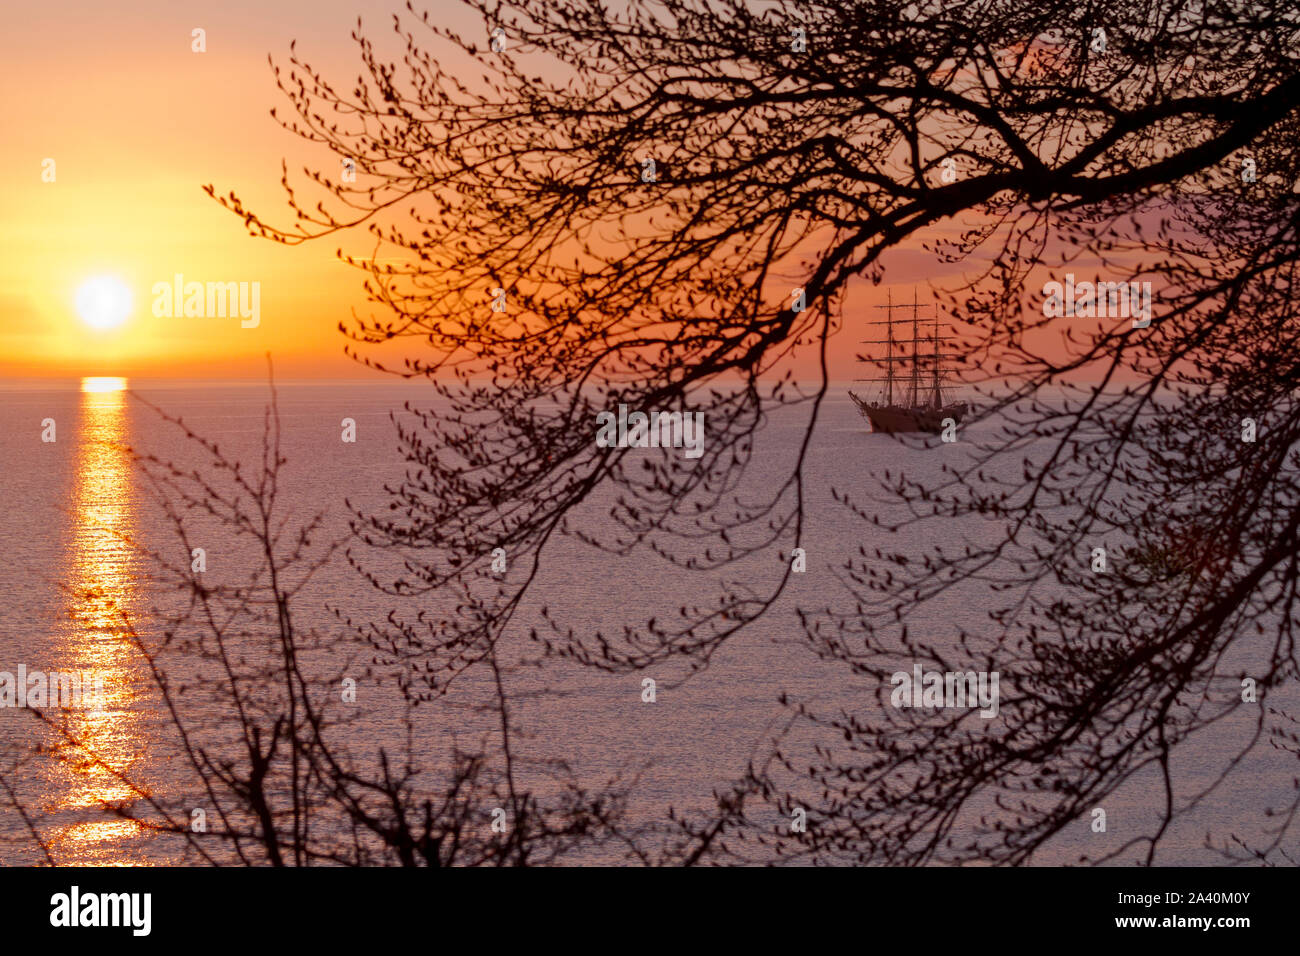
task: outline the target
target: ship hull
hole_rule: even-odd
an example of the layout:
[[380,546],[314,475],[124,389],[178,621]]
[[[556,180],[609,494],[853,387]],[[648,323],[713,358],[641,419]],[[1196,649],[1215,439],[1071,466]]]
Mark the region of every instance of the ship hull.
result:
[[870,425],[873,432],[890,433],[939,433],[943,430],[945,421],[950,419],[959,424],[969,408],[966,403],[956,403],[938,408],[932,407],[906,408],[899,406],[872,406],[852,396],[860,412]]

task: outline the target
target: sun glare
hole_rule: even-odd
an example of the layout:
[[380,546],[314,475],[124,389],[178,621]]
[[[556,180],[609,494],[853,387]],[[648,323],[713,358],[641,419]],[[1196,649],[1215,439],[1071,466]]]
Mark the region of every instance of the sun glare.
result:
[[81,382],[81,392],[86,393],[113,392],[125,390],[127,386],[127,380],[122,377],[84,377]]
[[108,330],[116,327],[126,320],[131,313],[133,305],[130,289],[121,279],[113,276],[100,276],[88,279],[78,288],[76,295],[76,310],[81,319],[90,327],[101,330]]

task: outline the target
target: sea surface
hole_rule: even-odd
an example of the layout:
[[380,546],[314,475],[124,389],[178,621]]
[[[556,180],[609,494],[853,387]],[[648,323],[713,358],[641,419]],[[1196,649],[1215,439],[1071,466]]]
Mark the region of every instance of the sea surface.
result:
[[[70,764],[22,754],[45,739],[29,715],[16,708],[0,710],[4,774],[27,809],[27,822],[11,809],[0,809],[0,863],[42,862],[28,828],[35,826],[58,864],[151,865],[174,859],[165,844],[132,824],[98,812],[100,804],[131,797],[118,775],[128,773],[165,795],[178,772],[162,744],[169,727],[142,659],[118,634],[121,610],[143,614],[152,601],[150,570],[124,539],[160,544],[169,538],[164,520],[122,444],[183,462],[192,451],[178,432],[122,388],[129,388],[237,457],[258,454],[268,395],[265,384],[220,382],[8,382],[0,392],[0,671],[44,669],[96,674],[109,690],[106,707],[72,716],[78,734],[93,742],[105,760]],[[887,468],[932,481],[959,450],[950,445],[908,450],[886,436],[870,435],[839,385],[827,397],[805,464],[808,568],[764,618],[726,642],[704,671],[679,684],[672,667],[649,672],[664,681],[653,707],[641,702],[641,674],[612,674],[578,666],[557,668],[550,679],[555,695],[522,698],[516,716],[529,730],[519,745],[541,756],[561,756],[581,779],[596,782],[621,771],[640,774],[632,813],[649,820],[701,807],[765,751],[766,740],[788,712],[777,699],[783,693],[826,709],[878,706],[878,688],[810,652],[794,611],[854,607],[837,569],[861,549],[896,545],[886,533],[849,514],[831,490],[868,496],[873,474]],[[282,383],[277,387],[286,464],[281,504],[291,514],[324,513],[324,533],[346,538],[351,508],[382,507],[385,484],[404,474],[392,417],[407,400],[426,401],[428,392],[410,384]],[[542,604],[583,634],[667,612],[683,603],[690,578],[646,553],[625,561],[562,538],[549,547],[537,582],[518,618],[521,637]],[[1219,861],[1205,842],[1266,833],[1265,809],[1287,799],[1296,769],[1294,756],[1265,748],[1174,827],[1157,862],[1186,865]],[[1160,781],[1151,773],[1136,779],[1106,802],[1111,832],[1093,835],[1086,817],[1046,848],[1041,862],[1061,864],[1126,841],[1164,799]],[[334,607],[355,620],[381,620],[400,600],[376,591],[345,561],[335,561],[297,599],[303,620],[327,626]],[[1234,718],[1177,753],[1175,771],[1187,795],[1214,777],[1253,727]],[[776,415],[761,433],[748,480],[756,490],[788,464],[802,436],[799,411]],[[988,594],[969,588],[937,602],[913,627],[990,631]],[[471,713],[453,727],[444,715],[416,731],[442,741],[467,739],[484,730]],[[362,748],[399,732],[376,713],[356,724],[355,744]],[[214,568],[244,559],[213,540],[206,550]],[[915,546],[945,542],[950,531],[932,526],[916,531]],[[344,417],[356,421],[357,443],[339,441]],[[576,520],[599,522],[601,509],[589,508]],[[56,440],[42,441],[52,419]]]

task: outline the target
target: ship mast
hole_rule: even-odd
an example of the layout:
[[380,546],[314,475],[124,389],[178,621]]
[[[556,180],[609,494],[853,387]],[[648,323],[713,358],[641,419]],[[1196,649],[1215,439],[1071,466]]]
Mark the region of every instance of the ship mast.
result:
[[933,391],[932,403],[935,409],[943,408],[940,374],[940,365],[941,357],[939,349],[940,339],[939,322],[936,314],[934,321]]
[[892,312],[892,290],[887,293],[887,352],[887,369],[886,406],[893,405],[893,382],[894,376],[893,351]]
[[914,295],[912,325],[912,360],[910,395],[910,407],[915,408],[920,406],[919,395],[920,374],[919,365],[919,341],[918,304],[916,291],[914,286]]

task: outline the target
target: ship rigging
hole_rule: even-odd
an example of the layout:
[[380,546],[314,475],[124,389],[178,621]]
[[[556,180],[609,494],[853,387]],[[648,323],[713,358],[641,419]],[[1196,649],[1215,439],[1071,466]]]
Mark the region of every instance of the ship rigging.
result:
[[958,355],[941,351],[946,337],[941,333],[939,319],[934,316],[932,334],[923,335],[920,308],[914,289],[913,296],[910,339],[895,336],[895,327],[908,325],[908,319],[895,320],[894,310],[910,308],[905,304],[894,305],[891,292],[886,305],[876,307],[887,311],[885,320],[867,324],[886,327],[886,338],[879,340],[864,340],[863,344],[887,346],[885,356],[876,358],[858,357],[859,362],[884,365],[884,375],[857,380],[882,385],[880,401],[868,402],[850,390],[850,397],[873,431],[886,432],[941,432],[947,420],[958,424],[969,409],[967,403],[954,401],[945,360],[960,359]]

